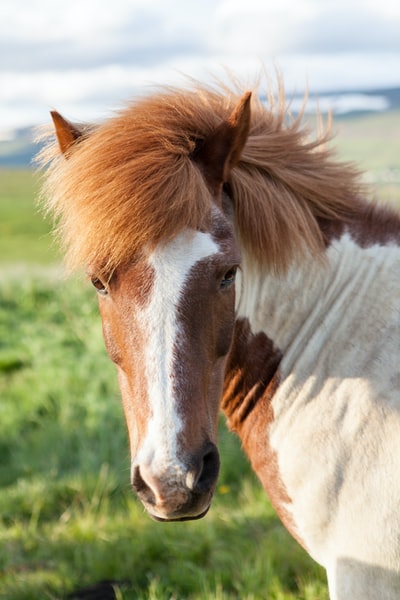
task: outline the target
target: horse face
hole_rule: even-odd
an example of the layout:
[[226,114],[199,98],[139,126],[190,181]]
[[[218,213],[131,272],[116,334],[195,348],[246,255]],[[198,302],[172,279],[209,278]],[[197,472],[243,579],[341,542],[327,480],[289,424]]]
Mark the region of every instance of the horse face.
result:
[[211,231],[184,231],[169,243],[158,247],[116,272],[105,288],[94,275],[92,279],[98,290],[105,342],[109,355],[118,366],[119,380],[129,434],[131,451],[131,477],[133,488],[152,517],[159,520],[183,520],[201,518],[208,510],[218,477],[219,457],[216,445],[219,407],[224,373],[225,359],[229,351],[234,326],[235,274],[239,257],[230,225],[222,213],[214,214]]

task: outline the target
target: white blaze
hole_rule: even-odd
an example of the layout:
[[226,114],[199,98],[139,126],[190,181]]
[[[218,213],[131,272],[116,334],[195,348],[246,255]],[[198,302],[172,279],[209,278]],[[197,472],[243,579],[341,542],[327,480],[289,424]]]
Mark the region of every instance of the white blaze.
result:
[[139,464],[151,464],[153,473],[165,473],[172,470],[180,471],[177,453],[177,437],[182,427],[182,421],[175,402],[173,372],[174,349],[179,333],[179,326],[177,318],[177,311],[183,287],[192,268],[200,261],[218,252],[219,248],[210,235],[202,232],[184,231],[168,244],[160,246],[150,255],[149,264],[153,267],[155,277],[149,303],[139,313],[146,343],[145,353],[145,374],[150,412],[146,435],[135,461]]

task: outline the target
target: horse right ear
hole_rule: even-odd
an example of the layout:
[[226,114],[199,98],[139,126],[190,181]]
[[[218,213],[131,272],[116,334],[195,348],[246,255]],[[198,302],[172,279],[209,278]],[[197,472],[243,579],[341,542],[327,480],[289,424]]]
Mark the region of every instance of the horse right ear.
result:
[[250,105],[251,99],[251,92],[246,92],[240,99],[229,118],[221,123],[200,145],[193,154],[193,158],[202,169],[205,178],[211,189],[214,193],[218,191],[224,183],[228,182],[231,170],[236,166],[239,161],[243,149],[246,143],[249,132],[251,111]]
[[61,152],[66,156],[68,156],[73,148],[73,147],[84,133],[78,127],[65,119],[56,111],[51,111],[51,115],[55,129],[56,135]]

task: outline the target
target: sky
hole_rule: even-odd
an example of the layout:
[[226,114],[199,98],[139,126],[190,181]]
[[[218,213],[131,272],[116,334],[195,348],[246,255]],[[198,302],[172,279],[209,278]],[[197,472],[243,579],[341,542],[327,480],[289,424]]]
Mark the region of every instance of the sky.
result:
[[56,109],[72,120],[87,121],[102,119],[131,98],[150,91],[157,84],[184,84],[184,74],[207,81],[213,74],[222,78],[228,68],[248,85],[264,65],[273,78],[276,67],[281,72],[288,93],[301,92],[307,87],[312,95],[324,91],[400,87],[400,0],[63,0],[0,0],[0,139],[14,128],[47,123],[49,110]]

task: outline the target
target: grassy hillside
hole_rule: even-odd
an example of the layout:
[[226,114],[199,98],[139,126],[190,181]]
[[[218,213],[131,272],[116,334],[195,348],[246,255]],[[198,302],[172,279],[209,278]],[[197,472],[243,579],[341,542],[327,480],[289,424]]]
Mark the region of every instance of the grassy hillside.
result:
[[0,170],[0,263],[47,264],[59,261],[56,248],[49,233],[50,223],[44,219],[37,206],[36,201],[39,186],[39,177],[34,175],[31,170],[13,170]]
[[[205,519],[197,522],[177,524],[152,523],[130,491],[128,443],[114,369],[105,352],[94,293],[80,279],[65,281],[60,275],[59,258],[49,235],[49,225],[38,212],[34,201],[38,183],[30,171],[0,171],[0,598],[16,600],[65,598],[72,590],[88,588],[86,598],[162,600],[190,599],[195,600],[327,600],[325,575],[283,529],[241,451],[238,441],[221,426],[222,471],[213,507]],[[342,156],[360,162],[379,194],[394,201],[400,199],[400,113],[337,121],[337,145]]]
[[332,128],[336,135],[334,142],[341,156],[348,160],[356,162],[365,173],[365,179],[371,186],[372,196],[381,200],[400,205],[400,111],[365,116],[357,118],[337,120]]

